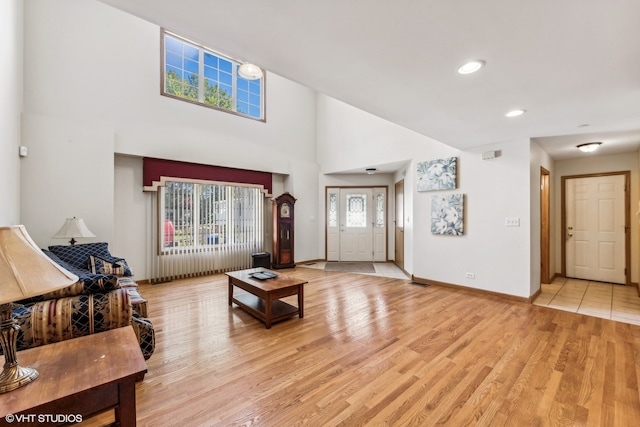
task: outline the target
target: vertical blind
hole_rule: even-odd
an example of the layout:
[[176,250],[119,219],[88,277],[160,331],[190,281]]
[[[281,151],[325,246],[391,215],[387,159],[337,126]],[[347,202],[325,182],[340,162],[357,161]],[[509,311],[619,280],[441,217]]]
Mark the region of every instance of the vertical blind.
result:
[[252,253],[263,251],[264,239],[264,215],[265,193],[262,187],[242,184],[214,183],[185,180],[167,181],[154,193],[156,210],[152,214],[152,226],[155,230],[151,242],[158,250],[151,250],[152,282],[156,282],[252,267]]

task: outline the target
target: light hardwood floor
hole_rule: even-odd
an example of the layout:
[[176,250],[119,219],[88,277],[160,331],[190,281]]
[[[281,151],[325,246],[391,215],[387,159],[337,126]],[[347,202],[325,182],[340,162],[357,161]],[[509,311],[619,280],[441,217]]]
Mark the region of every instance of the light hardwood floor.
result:
[[[415,285],[404,279],[343,273],[327,273],[319,269],[299,268],[281,271],[310,281],[305,287],[305,317],[277,323],[270,329],[238,308],[227,306],[227,276],[221,275],[141,286],[141,292],[149,301],[149,315],[156,327],[157,349],[148,362],[148,372],[143,382],[137,384],[138,426],[351,426],[360,425],[423,426],[436,425],[459,426],[550,426],[557,425],[640,426],[640,326],[512,301],[465,290]],[[87,426],[101,425],[113,417],[109,414],[83,422]]]

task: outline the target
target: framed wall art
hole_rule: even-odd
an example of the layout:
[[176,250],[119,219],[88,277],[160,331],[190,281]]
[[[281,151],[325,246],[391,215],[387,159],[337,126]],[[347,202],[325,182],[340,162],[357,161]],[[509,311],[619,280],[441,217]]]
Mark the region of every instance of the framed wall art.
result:
[[417,191],[421,192],[424,191],[449,190],[456,188],[457,172],[457,157],[445,158],[427,161],[418,163],[417,168]]
[[433,195],[431,203],[431,230],[432,234],[441,235],[454,235],[459,236],[463,235],[464,198],[462,193]]

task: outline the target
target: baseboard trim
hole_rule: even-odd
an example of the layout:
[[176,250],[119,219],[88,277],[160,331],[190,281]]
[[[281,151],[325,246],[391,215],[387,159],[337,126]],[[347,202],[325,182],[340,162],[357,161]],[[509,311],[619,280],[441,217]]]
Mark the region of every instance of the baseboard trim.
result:
[[521,302],[530,304],[535,297],[533,296],[528,298],[486,290],[475,288],[454,284],[443,282],[417,277],[415,275],[411,275],[411,279],[415,282],[421,284],[431,285],[456,289],[470,291],[476,293],[487,295],[495,296],[513,301]]
[[541,292],[542,292],[541,287],[528,298],[528,302],[529,304],[533,303],[538,296],[540,296]]

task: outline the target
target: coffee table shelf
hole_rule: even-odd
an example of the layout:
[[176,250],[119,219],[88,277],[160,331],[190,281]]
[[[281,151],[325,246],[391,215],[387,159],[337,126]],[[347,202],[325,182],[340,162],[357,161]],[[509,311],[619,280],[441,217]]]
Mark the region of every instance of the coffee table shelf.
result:
[[[261,320],[264,320],[266,311],[266,305],[264,300],[252,294],[243,294],[234,296],[234,302],[248,312]],[[276,322],[299,314],[298,308],[280,300],[272,300],[271,315],[271,321]]]

